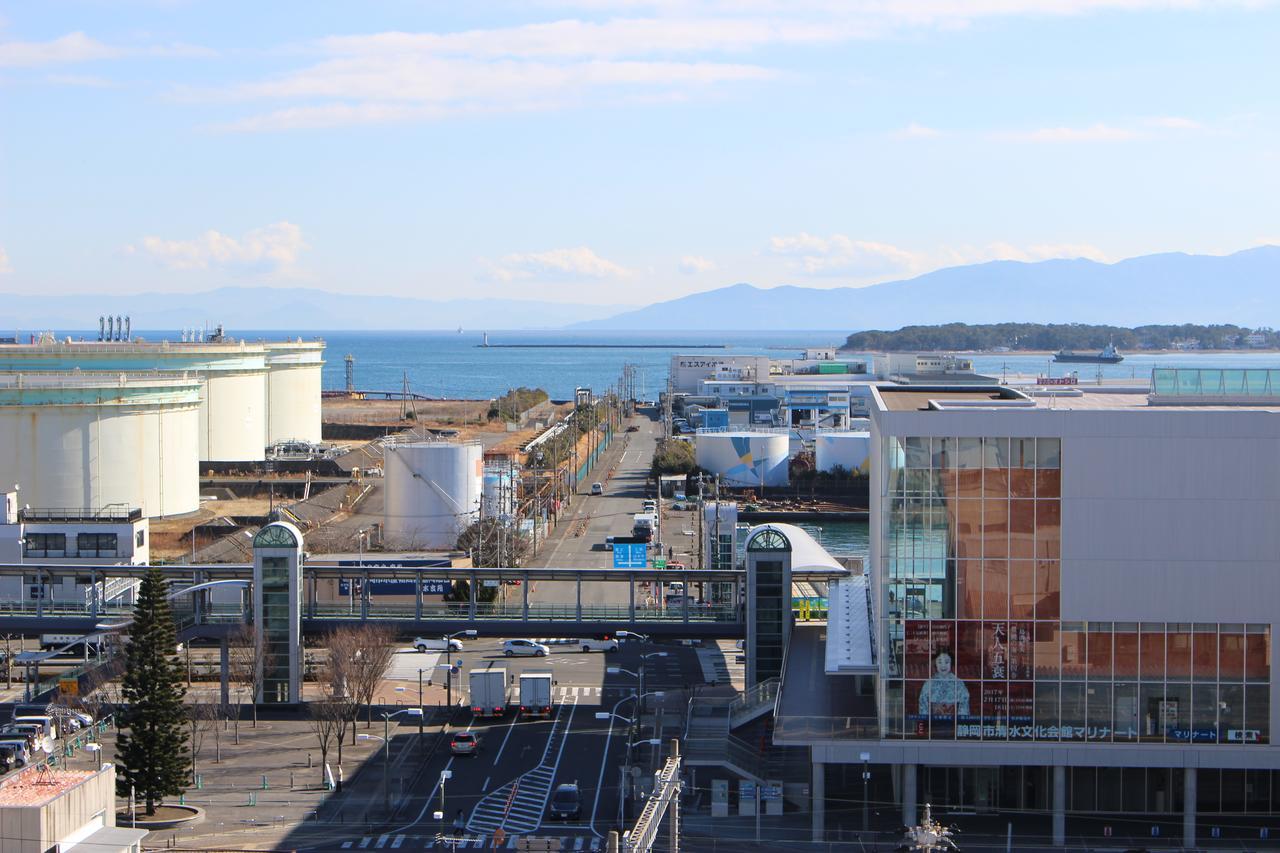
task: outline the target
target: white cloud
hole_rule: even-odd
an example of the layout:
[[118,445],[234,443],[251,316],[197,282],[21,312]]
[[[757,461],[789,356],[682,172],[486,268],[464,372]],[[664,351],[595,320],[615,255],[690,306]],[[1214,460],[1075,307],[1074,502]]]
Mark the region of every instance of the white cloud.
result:
[[[470,30],[334,34],[291,49],[320,55],[319,59],[272,76],[212,90],[179,90],[177,94],[188,99],[279,102],[219,125],[223,129],[242,131],[280,130],[374,123],[421,121],[481,113],[541,111],[619,102],[648,103],[690,99],[710,87],[739,86],[785,76],[785,57],[775,50],[900,37],[921,30],[959,29],[981,19],[1255,5],[1265,0],[884,0],[546,0],[542,8],[578,7],[584,16]],[[1074,141],[1099,135],[1100,129],[1052,128],[1028,134],[1028,141]],[[934,129],[914,124],[899,133],[911,139],[937,135]],[[742,58],[752,54],[768,58],[754,62]]]
[[27,42],[13,41],[0,43],[0,67],[34,67],[58,64],[71,64],[118,57],[122,54],[121,50],[98,41],[81,32],[74,32],[45,42]]
[[506,255],[497,261],[484,261],[487,271],[486,277],[496,281],[509,282],[520,280],[536,280],[549,282],[620,279],[632,276],[632,271],[599,256],[588,247],[581,247],[556,249],[541,252]]
[[126,252],[146,254],[172,270],[222,270],[236,272],[286,275],[293,271],[302,251],[307,248],[300,226],[282,221],[248,232],[238,239],[211,229],[198,237],[188,240],[168,240],[154,236],[146,236],[137,244],[126,247]]
[[941,131],[937,129],[912,122],[902,129],[895,131],[892,135],[894,138],[905,139],[935,138],[941,135]]
[[1102,250],[1087,244],[1036,244],[1020,247],[1004,242],[994,242],[984,246],[958,245],[923,251],[912,250],[880,242],[857,240],[841,234],[822,237],[803,233],[792,236],[774,236],[769,242],[770,253],[792,259],[796,271],[815,277],[836,276],[862,281],[882,280],[894,276],[912,276],[943,267],[978,263],[996,260],[1013,260],[1029,262],[1058,258],[1086,258],[1099,261],[1110,260]]
[[7,274],[13,272],[13,268],[6,250],[2,247],[0,247],[0,274]]
[[215,55],[210,49],[180,43],[129,47],[105,44],[78,30],[48,41],[34,42],[14,41],[0,42],[0,67],[15,68],[31,68],[82,63],[119,58],[132,55],[187,57]]
[[811,275],[841,275],[872,276],[893,274],[914,269],[918,260],[910,252],[885,243],[857,240],[838,234],[825,238],[803,233],[796,235],[770,238],[770,251],[775,254],[793,258],[802,272]]
[[709,259],[699,256],[683,256],[679,263],[679,268],[680,272],[688,275],[693,275],[708,272],[716,269],[716,264]]
[[1022,132],[1006,132],[990,134],[993,139],[999,141],[1021,143],[1080,143],[1126,141],[1137,139],[1141,135],[1135,130],[1100,123],[1085,127],[1051,127]]
[[71,74],[50,74],[44,79],[51,84],[88,88],[114,88],[119,85],[114,81],[100,76]]
[[1144,123],[1151,127],[1164,129],[1177,130],[1193,130],[1202,129],[1203,125],[1198,121],[1186,117],[1168,116],[1163,117],[1154,117],[1146,119]]

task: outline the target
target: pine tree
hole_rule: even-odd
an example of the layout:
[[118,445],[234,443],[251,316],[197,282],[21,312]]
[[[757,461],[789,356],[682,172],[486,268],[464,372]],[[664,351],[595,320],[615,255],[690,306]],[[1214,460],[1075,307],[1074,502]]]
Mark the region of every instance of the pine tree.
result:
[[183,703],[185,692],[176,655],[176,630],[168,598],[168,586],[160,570],[153,566],[143,578],[129,631],[126,669],[122,684],[125,709],[121,715],[117,751],[118,768],[117,794],[127,798],[131,793],[145,801],[147,815],[152,815],[164,796],[182,794],[190,768],[190,756],[185,735],[186,717]]

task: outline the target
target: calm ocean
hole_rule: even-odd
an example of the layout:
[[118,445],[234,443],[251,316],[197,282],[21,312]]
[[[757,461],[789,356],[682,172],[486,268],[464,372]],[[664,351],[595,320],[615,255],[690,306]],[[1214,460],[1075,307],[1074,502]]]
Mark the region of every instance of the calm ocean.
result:
[[[411,391],[433,397],[487,399],[519,385],[545,388],[554,399],[571,399],[576,385],[601,391],[617,381],[625,362],[636,365],[641,396],[653,399],[664,388],[670,357],[697,345],[725,345],[724,349],[700,350],[705,354],[758,354],[781,358],[799,357],[804,347],[840,346],[848,331],[691,332],[535,331],[488,332],[490,344],[608,344],[618,348],[561,347],[518,348],[482,347],[482,332],[365,332],[335,331],[303,333],[303,339],[322,338],[328,343],[323,377],[324,389],[344,388],[344,355],[354,355],[356,387],[365,390],[400,390],[406,371]],[[999,377],[1004,373],[1064,375],[1074,369],[1084,383],[1094,378],[1100,369],[1104,377],[1124,377],[1146,382],[1153,366],[1280,367],[1280,354],[1243,352],[1228,354],[1129,354],[1120,365],[1053,364],[1049,355],[987,354],[973,356],[979,373]],[[297,337],[297,331],[245,331],[237,334],[249,340]],[[180,340],[180,332],[136,330],[150,340]],[[97,331],[57,333],[93,340]]]
[[[411,390],[425,395],[461,398],[490,398],[518,385],[544,388],[556,399],[571,399],[575,385],[601,390],[616,382],[624,363],[635,364],[642,397],[654,399],[664,386],[670,358],[694,345],[725,344],[725,350],[705,350],[705,354],[763,354],[778,358],[799,357],[804,347],[837,346],[844,342],[846,331],[773,332],[571,332],[551,331],[489,332],[490,344],[615,344],[623,348],[482,348],[483,334],[437,332],[332,332],[322,334],[328,344],[323,387],[336,390],[344,387],[344,354],[355,356],[356,385],[363,390],[399,390],[406,370]],[[1053,364],[1048,356],[989,354],[974,356],[976,370],[999,378],[1003,372],[1060,376],[1076,370],[1082,382],[1095,378],[1100,367],[1104,377],[1124,377],[1146,382],[1153,366],[1280,367],[1280,353],[1239,353],[1225,354],[1134,354],[1117,365]]]

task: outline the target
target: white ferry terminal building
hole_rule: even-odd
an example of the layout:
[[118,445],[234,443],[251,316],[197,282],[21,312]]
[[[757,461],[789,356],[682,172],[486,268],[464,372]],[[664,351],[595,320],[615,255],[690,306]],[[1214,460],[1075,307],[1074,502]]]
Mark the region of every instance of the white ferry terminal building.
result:
[[869,772],[868,796],[882,807],[889,802],[912,825],[925,801],[942,811],[1052,814],[1052,842],[1063,844],[1070,820],[1149,815],[1189,848],[1219,823],[1235,825],[1280,811],[1280,750],[1272,741],[1280,705],[1270,667],[1280,593],[1280,370],[1155,370],[1149,389],[1083,388],[1020,391],[1001,386],[872,385],[870,406],[873,465],[868,579],[872,618],[796,626],[790,632],[773,732],[773,743],[810,749],[814,837],[823,838],[828,800],[832,810],[862,801],[862,772]]

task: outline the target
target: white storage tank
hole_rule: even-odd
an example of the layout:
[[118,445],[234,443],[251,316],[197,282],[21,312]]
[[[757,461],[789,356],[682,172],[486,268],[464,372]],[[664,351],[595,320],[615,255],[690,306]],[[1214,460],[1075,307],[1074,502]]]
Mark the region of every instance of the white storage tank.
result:
[[321,403],[323,356],[325,345],[323,341],[298,341],[265,342],[267,377],[267,411],[266,444],[270,445],[286,441],[301,441],[316,443],[321,442]]
[[487,518],[498,518],[507,519],[514,515],[518,496],[518,478],[513,467],[490,467],[484,468],[482,490],[482,515]]
[[394,549],[447,549],[455,547],[460,533],[479,518],[482,490],[482,452],[479,442],[413,442],[400,444],[388,443],[384,450],[384,540]]
[[264,461],[267,435],[266,351],[264,345],[229,340],[197,343],[78,342],[0,345],[0,372],[31,373],[46,371],[111,371],[131,373],[147,371],[186,373],[200,380],[202,385],[199,418],[199,462]]
[[83,510],[93,511],[109,507],[140,508],[146,516],[168,516],[198,510],[198,414],[201,386],[198,377],[179,374],[72,373],[0,374],[0,483],[19,484],[19,502],[34,509]]
[[789,436],[785,433],[738,431],[715,433],[699,433],[696,438],[696,461],[698,466],[721,476],[721,483],[731,487],[750,488],[785,486],[789,481]]
[[866,475],[870,473],[870,433],[863,431],[851,431],[847,432],[820,432],[815,436],[815,459],[817,471],[829,473],[838,466],[851,473]]

